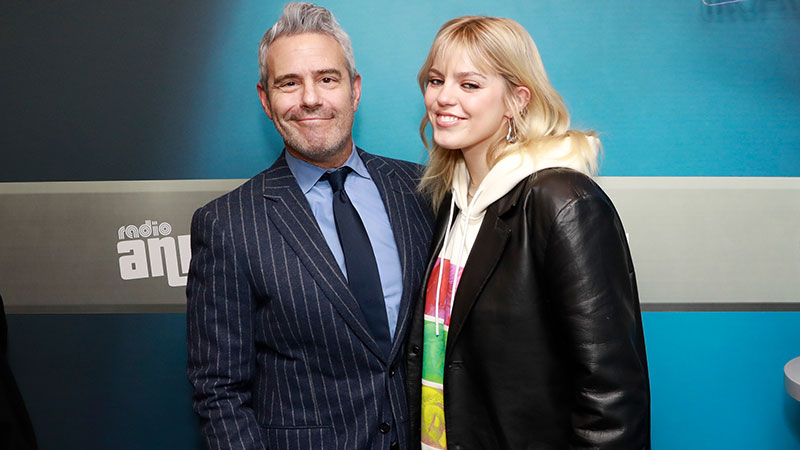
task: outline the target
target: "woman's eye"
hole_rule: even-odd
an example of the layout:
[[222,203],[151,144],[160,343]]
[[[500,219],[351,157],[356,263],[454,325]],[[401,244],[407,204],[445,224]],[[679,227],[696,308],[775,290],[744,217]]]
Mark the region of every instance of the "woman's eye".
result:
[[463,87],[467,89],[478,89],[480,86],[474,83],[466,82],[464,83],[462,83],[462,88]]
[[443,80],[436,78],[432,78],[427,82],[431,85],[438,86],[443,84]]

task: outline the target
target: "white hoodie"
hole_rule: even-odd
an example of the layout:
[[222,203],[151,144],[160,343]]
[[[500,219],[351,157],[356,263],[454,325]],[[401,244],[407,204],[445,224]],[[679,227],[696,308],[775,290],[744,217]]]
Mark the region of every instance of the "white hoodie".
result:
[[[454,170],[449,218],[450,223],[457,205],[459,212],[453,225],[446,231],[442,249],[437,258],[449,260],[451,264],[463,270],[485,215],[486,208],[505,195],[516,185],[535,171],[534,159],[524,153],[517,153],[508,156],[494,165],[478,187],[471,201],[467,200],[470,183],[470,176],[463,160],[458,162]],[[453,284],[450,289],[455,294],[460,277],[460,270],[455,280],[450,280]],[[441,272],[436,286],[441,286],[443,281]],[[436,307],[435,318],[441,318],[440,313]],[[441,288],[437,288],[436,292],[441,292]],[[440,304],[437,298],[436,306]],[[439,321],[437,320],[437,333]],[[452,309],[447,307],[448,312]]]

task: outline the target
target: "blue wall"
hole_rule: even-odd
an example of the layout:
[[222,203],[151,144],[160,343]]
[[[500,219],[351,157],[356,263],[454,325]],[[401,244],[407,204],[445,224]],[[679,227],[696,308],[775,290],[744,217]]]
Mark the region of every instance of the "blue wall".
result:
[[[190,388],[185,376],[185,314],[144,315],[13,315],[8,318],[11,339],[10,358],[38,433],[42,449],[121,450],[201,450],[198,425],[190,404]],[[763,449],[800,449],[800,403],[790,398],[783,389],[783,364],[800,353],[800,312],[651,312],[643,314],[652,387],[652,441],[654,450]]]
[[643,314],[651,379],[653,448],[657,450],[678,449],[787,449],[800,448],[800,404],[785,393],[783,382],[783,365],[800,354],[800,312],[651,312]]
[[[708,9],[699,0],[494,2],[471,0],[433,3],[423,0],[324,1],[352,36],[358,67],[363,76],[363,98],[355,129],[357,144],[378,153],[420,162],[423,153],[416,130],[423,108],[415,77],[436,29],[446,20],[465,13],[514,17],[529,30],[538,44],[551,79],[568,103],[576,126],[600,130],[605,145],[604,176],[800,176],[800,2],[793,0],[752,0]],[[281,150],[281,141],[264,116],[256,96],[256,48],[263,31],[279,16],[282,2],[189,0],[126,2],[13,2],[2,7],[0,60],[4,61],[0,131],[0,181],[31,181],[226,178],[245,178],[265,168]],[[200,449],[197,424],[190,408],[190,390],[185,378],[185,317],[180,314],[144,315],[10,315],[10,358],[44,449]],[[800,353],[800,312],[651,312],[644,315],[652,383],[654,449],[800,449],[800,403],[790,399],[783,390],[782,365]]]

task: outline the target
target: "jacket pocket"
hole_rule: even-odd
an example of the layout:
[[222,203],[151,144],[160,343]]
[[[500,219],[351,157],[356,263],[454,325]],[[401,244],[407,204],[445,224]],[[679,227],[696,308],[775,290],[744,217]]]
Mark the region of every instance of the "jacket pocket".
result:
[[268,448],[308,448],[321,449],[334,446],[335,441],[331,426],[262,426],[266,433]]

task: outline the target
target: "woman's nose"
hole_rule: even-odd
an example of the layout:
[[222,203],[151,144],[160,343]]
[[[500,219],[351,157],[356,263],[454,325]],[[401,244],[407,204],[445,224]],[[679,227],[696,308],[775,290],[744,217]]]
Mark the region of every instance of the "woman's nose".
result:
[[452,88],[449,84],[443,84],[439,90],[436,100],[438,104],[445,106],[454,104],[456,98],[455,93]]

